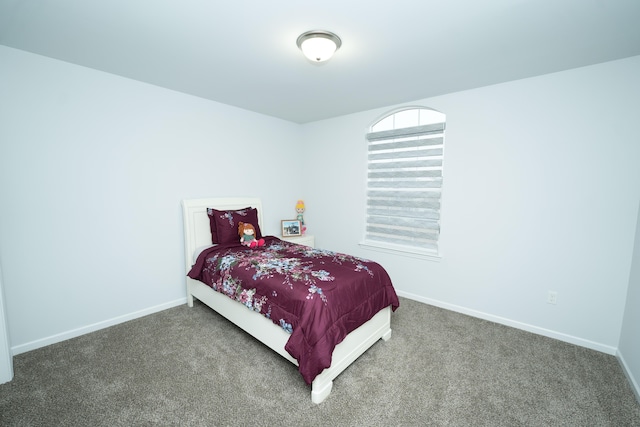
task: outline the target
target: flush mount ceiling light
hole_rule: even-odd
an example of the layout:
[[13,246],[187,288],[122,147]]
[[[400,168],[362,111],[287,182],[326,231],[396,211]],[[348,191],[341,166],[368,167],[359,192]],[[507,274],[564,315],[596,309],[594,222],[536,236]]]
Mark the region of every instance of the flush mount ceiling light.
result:
[[302,33],[297,40],[297,45],[308,59],[314,62],[322,62],[330,59],[333,55],[341,46],[341,39],[336,35],[330,32],[321,30],[315,30]]

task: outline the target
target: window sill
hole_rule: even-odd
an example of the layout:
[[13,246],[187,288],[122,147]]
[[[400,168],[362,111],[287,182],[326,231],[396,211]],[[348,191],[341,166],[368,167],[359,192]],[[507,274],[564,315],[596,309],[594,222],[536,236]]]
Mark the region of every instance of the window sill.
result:
[[365,249],[408,257],[437,262],[441,261],[442,257],[438,252],[398,245],[380,242],[368,241],[363,241],[358,244]]

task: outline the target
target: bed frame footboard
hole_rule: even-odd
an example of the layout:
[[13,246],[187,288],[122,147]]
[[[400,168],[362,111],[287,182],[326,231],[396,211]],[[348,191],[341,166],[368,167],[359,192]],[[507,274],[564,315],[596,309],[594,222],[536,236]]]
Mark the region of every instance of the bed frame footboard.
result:
[[391,307],[387,307],[378,313],[366,323],[348,335],[341,343],[336,346],[332,355],[332,364],[314,379],[312,383],[312,390],[311,395],[313,403],[319,404],[327,398],[331,391],[334,377],[335,378],[350,365],[361,355],[381,338],[387,341],[391,336],[390,320],[391,312]]

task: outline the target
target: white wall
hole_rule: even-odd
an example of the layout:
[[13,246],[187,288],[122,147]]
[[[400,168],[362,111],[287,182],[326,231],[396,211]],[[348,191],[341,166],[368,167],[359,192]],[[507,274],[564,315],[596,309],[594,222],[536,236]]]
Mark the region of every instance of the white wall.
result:
[[4,292],[2,276],[2,269],[0,265],[0,384],[10,381],[13,377],[13,368],[12,353],[10,347],[9,334],[7,325],[6,314],[5,316],[6,309],[4,301]]
[[293,215],[300,188],[296,162],[282,162],[284,152],[298,152],[300,127],[291,123],[36,55],[0,46],[0,258],[3,262],[4,284],[10,336],[15,354],[135,316],[185,302],[181,198],[248,195],[263,197],[267,233],[278,233],[281,218]]
[[640,212],[639,212],[636,229],[635,242],[632,265],[627,296],[622,329],[618,350],[619,358],[626,369],[630,382],[633,384],[637,399],[640,401]]
[[[408,103],[434,108],[447,114],[441,239],[442,261],[422,261],[358,247],[364,232],[366,157],[365,133],[373,121],[397,105],[305,125],[307,157],[313,158],[308,174],[321,179],[307,181],[309,196],[305,218],[320,247],[358,254],[381,262],[389,271],[397,289],[402,295],[614,354],[620,338],[640,197],[640,147],[636,122],[640,114],[640,56],[628,59]],[[557,306],[546,303],[547,291],[558,291]]]
[[[416,101],[447,114],[441,262],[420,261],[358,247],[364,229],[366,150],[364,134],[375,119],[396,105],[301,126],[126,79],[0,46],[0,244],[9,330],[14,354],[143,313],[184,302],[180,198],[258,194],[264,202],[268,233],[277,233],[280,219],[292,216],[295,200],[306,199],[305,219],[319,246],[376,259],[388,269],[400,294],[611,353],[629,341],[628,320],[623,321],[640,201],[640,148],[634,123],[640,114],[640,57]],[[303,162],[282,162],[286,150],[302,153]],[[558,305],[546,304],[547,290],[558,291]],[[254,159],[256,168],[243,168],[242,159]]]

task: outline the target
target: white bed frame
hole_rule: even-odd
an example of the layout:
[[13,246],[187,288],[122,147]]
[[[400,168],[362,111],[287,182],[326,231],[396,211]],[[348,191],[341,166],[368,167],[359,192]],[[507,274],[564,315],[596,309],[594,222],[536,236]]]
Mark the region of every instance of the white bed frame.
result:
[[[249,310],[243,305],[216,291],[199,281],[186,277],[188,307],[192,307],[194,297],[202,302],[256,338],[294,364],[299,364],[285,349],[285,345],[290,336],[279,326],[260,314]],[[313,380],[311,396],[313,402],[319,404],[330,394],[334,379],[370,347],[381,338],[386,341],[391,337],[390,319],[391,315],[391,308],[387,306],[366,323],[348,335],[335,349],[332,355],[332,364]],[[258,218],[260,227],[263,231],[262,204],[259,198],[211,198],[186,200],[182,201],[185,239],[185,254],[186,272],[190,270],[194,262],[194,254],[196,250],[211,244],[211,235],[207,207],[221,210],[234,210],[250,206],[258,209]]]

